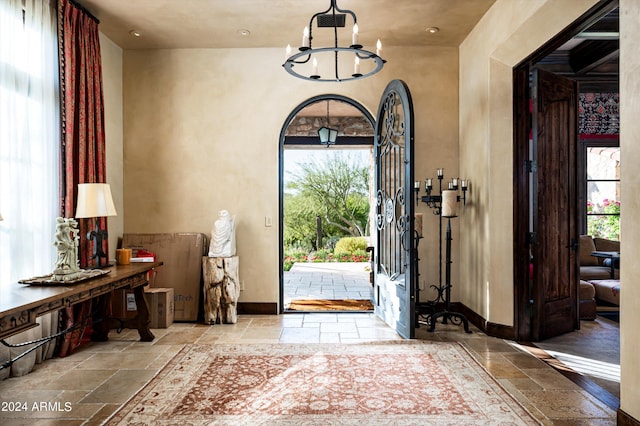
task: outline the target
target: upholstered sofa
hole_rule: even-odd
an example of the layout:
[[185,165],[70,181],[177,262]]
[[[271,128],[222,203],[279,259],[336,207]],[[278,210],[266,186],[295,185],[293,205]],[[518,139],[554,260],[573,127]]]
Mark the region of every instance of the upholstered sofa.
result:
[[581,235],[580,240],[580,279],[585,281],[600,280],[619,279],[619,265],[614,265],[614,276],[611,276],[612,269],[611,264],[612,259],[599,258],[591,255],[593,251],[620,252],[620,242],[602,238],[593,238],[589,235]]
[[619,279],[619,265],[614,265],[614,273],[612,278],[612,259],[601,258],[590,255],[593,251],[620,252],[620,242],[601,238],[593,238],[588,235],[582,235],[580,239],[580,274],[579,307],[580,319],[587,320],[592,320],[596,318],[597,304],[608,304],[619,305],[620,290]]

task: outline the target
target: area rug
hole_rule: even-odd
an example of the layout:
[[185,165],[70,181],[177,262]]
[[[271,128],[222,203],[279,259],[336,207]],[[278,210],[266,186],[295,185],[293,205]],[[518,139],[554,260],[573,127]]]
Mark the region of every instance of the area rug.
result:
[[374,308],[370,300],[362,299],[363,300],[355,299],[334,300],[316,299],[309,300],[297,299],[292,301],[286,309],[292,311],[313,312],[317,311],[334,312],[347,311],[373,311]]
[[539,423],[494,380],[460,344],[447,342],[391,341],[352,345],[292,344],[254,344],[186,345],[149,383],[118,410],[106,424],[113,425],[415,425],[439,424],[458,425],[530,425]]

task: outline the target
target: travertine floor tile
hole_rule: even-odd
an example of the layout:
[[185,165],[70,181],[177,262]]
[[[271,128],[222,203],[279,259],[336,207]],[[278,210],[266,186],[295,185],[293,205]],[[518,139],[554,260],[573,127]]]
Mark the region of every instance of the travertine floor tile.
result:
[[149,380],[155,375],[155,371],[145,370],[120,370],[105,382],[99,386],[80,401],[81,404],[94,403],[123,403]]

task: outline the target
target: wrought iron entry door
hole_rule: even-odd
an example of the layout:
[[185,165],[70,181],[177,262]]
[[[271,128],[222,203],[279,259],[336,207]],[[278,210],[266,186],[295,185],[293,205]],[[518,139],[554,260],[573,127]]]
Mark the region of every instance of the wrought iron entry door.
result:
[[393,80],[388,85],[383,94],[378,108],[374,147],[375,155],[376,209],[377,233],[376,237],[374,293],[375,313],[405,338],[413,338],[415,331],[415,299],[413,281],[414,262],[413,253],[414,238],[413,161],[413,108],[409,89],[402,80]]

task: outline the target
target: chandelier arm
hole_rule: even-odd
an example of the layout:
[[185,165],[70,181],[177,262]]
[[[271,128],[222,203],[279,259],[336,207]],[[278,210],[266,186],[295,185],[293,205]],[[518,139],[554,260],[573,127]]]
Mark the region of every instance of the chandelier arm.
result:
[[360,48],[356,50],[355,54],[358,58],[363,59],[370,59],[376,57],[380,57],[372,52],[371,52],[364,50],[361,49],[363,48]]
[[[338,48],[338,35],[337,26],[335,25],[336,21],[336,8],[337,10],[336,0],[332,0],[333,13],[334,27],[334,47]],[[334,51],[335,59],[335,76],[337,82],[339,80],[338,57],[339,55],[337,50]]]
[[[313,28],[313,23],[315,19],[317,23],[317,18],[318,16],[326,14],[334,8],[334,6],[335,0],[332,0],[332,3],[328,9],[324,11],[316,13],[312,16],[309,22],[309,48],[312,48],[312,42],[313,38],[312,34]],[[334,11],[334,24],[335,22],[335,9]]]
[[[309,62],[311,58],[311,53],[307,53],[306,58],[306,59],[297,61],[294,59],[289,59],[288,62],[291,62],[295,64],[304,64]],[[307,50],[306,52],[308,52]]]
[[354,24],[357,24],[357,18],[354,12],[350,10],[346,9],[340,9],[337,5],[337,1],[335,0],[331,0],[332,6],[330,6],[339,12],[349,14],[353,19],[354,20]]

